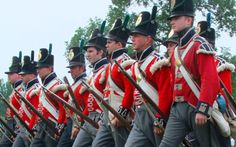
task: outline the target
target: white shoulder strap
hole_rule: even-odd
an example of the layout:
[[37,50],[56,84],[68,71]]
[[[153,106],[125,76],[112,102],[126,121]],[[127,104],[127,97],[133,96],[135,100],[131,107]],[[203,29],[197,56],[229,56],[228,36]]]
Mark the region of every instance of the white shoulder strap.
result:
[[[194,84],[193,80],[192,80],[190,75],[183,65],[182,64],[178,67],[179,66],[176,66],[176,70],[177,68],[176,73],[177,71],[179,69],[188,85],[191,89],[195,96],[199,99],[200,95],[200,92],[196,85]],[[189,45],[187,47],[183,53],[181,57],[181,60],[183,60],[185,56],[188,52],[194,43],[194,41],[191,41]],[[178,46],[177,46],[174,51],[174,53],[175,59],[180,61],[180,58],[178,52]]]

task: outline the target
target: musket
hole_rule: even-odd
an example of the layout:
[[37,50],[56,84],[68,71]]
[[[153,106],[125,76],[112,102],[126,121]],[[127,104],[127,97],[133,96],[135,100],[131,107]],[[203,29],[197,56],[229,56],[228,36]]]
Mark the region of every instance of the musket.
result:
[[[31,138],[34,137],[34,133],[33,132],[28,126],[22,119],[18,114],[16,110],[11,105],[1,93],[0,93],[2,101],[7,105],[14,114],[18,120],[21,126],[25,128],[31,137]],[[16,90],[15,90],[15,91],[19,92]]]
[[234,113],[236,113],[236,103],[234,102],[234,98],[233,97],[228,90],[221,79],[219,77],[220,84],[222,88],[223,92],[224,92],[228,100],[232,110],[233,110]]
[[85,115],[80,111],[72,106],[64,100],[55,94],[51,91],[47,89],[47,88],[42,85],[41,86],[42,88],[50,94],[51,98],[52,98],[59,102],[72,111],[78,115],[90,124],[97,129],[99,128],[98,124],[87,116]]
[[15,132],[8,126],[4,120],[2,120],[1,116],[0,118],[0,122],[4,127],[10,134],[12,136],[15,138],[16,136]]
[[131,126],[130,126],[129,122],[128,122],[115,110],[98,94],[94,91],[90,85],[83,80],[82,81],[83,85],[85,85],[88,89],[89,92],[94,96],[97,101],[101,104],[109,111],[119,120],[120,120],[122,124],[124,124],[127,129],[130,130],[131,130]]
[[[146,93],[134,80],[125,70],[116,60],[114,60],[115,64],[119,67],[120,70],[124,75],[130,82],[140,93],[147,102],[151,105],[153,109],[160,114],[162,118],[164,118],[164,121],[167,122],[167,118],[164,117],[165,115],[163,113],[158,107]],[[184,139],[182,143],[186,146],[188,147],[192,147],[192,145],[188,140]]]
[[0,133],[2,133],[12,144],[14,142],[13,138],[9,137],[6,133],[6,131],[3,131],[5,130],[1,127],[3,126],[0,126]]
[[16,90],[15,91],[23,102],[38,116],[42,121],[42,122],[46,124],[47,127],[48,125],[48,128],[53,132],[51,133],[58,134],[58,131],[57,130],[51,122],[43,116],[40,112],[36,110],[32,104],[21,94]]
[[68,80],[66,76],[63,78],[63,79],[66,84],[67,84],[67,88],[69,93],[76,108],[80,110],[82,113],[83,110],[79,104],[77,100],[76,96],[75,96],[73,91]]
[[130,82],[140,93],[143,97],[151,106],[154,110],[160,114],[162,118],[164,118],[167,123],[167,117],[166,119],[164,114],[153,101],[148,95],[136,82],[125,70],[116,60],[114,60],[115,64],[119,67],[120,70],[123,74]]

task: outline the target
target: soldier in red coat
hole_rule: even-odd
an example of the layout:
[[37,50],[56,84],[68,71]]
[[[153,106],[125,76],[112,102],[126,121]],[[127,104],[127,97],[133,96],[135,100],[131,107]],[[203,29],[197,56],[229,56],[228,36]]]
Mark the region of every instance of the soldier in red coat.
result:
[[[123,23],[121,19],[117,19],[108,34],[106,46],[109,57],[110,62],[103,73],[104,77],[106,81],[106,87],[104,91],[104,100],[106,100],[112,108],[114,108],[122,117],[128,121],[131,121],[132,119],[129,114],[131,110],[133,103],[133,89],[131,84],[126,78],[120,71],[118,66],[114,63],[114,59],[120,64],[127,70],[129,69],[134,61],[129,57],[127,53],[127,49],[125,48],[130,32],[126,25],[127,25],[130,16],[126,16]],[[119,119],[115,117],[109,112],[103,116],[103,122],[99,129],[99,130],[93,143],[93,147],[103,147],[110,146],[123,147],[129,134],[129,132],[125,126],[123,126]],[[109,125],[111,122],[112,126]]]
[[[8,80],[9,82],[13,87],[15,89],[20,92],[22,91],[22,78],[20,74],[19,76],[19,72],[21,71],[21,51],[19,57],[13,56],[12,61],[12,63],[10,67],[9,66],[9,71],[5,72],[8,76]],[[5,118],[9,127],[13,130],[15,130],[16,122],[13,117],[14,117],[13,111],[12,113],[10,109],[11,108],[7,108],[6,110],[6,114]],[[17,110],[19,110],[21,104],[20,99],[17,94],[16,95],[14,89],[9,97],[9,101],[12,106]],[[12,142],[5,136],[3,135],[2,139],[1,137],[0,146],[3,147],[10,147],[12,146]],[[9,136],[9,133],[7,133],[5,134]]]
[[[65,98],[62,96],[66,89],[61,80],[59,79],[54,71],[53,67],[54,63],[54,57],[51,53],[51,44],[49,50],[45,48],[41,48],[39,52],[39,57],[37,65],[37,70],[40,78],[44,87],[51,91],[61,98]],[[45,91],[41,88],[42,89],[38,89],[37,93],[39,96],[39,100],[38,111],[55,126],[58,131],[58,133],[62,133],[59,131],[63,130],[65,119],[65,110],[61,103],[59,103],[53,99],[51,97],[49,93]],[[37,123],[35,126],[37,132],[34,139],[31,144],[32,147],[43,147],[48,146],[52,147],[57,145],[58,142],[53,138],[55,138],[59,137],[54,135],[57,132],[52,132],[49,127],[46,126],[40,119],[41,118],[37,118]]]
[[[106,53],[106,49],[105,45],[106,43],[106,39],[103,35],[103,33],[105,25],[105,20],[101,26],[101,29],[95,29],[92,34],[91,37],[88,42],[85,46],[84,48],[86,51],[87,58],[90,63],[91,63],[92,71],[92,76],[88,78],[88,80],[87,81],[94,91],[102,97],[103,97],[103,92],[105,88],[105,79],[102,74],[104,72],[105,68],[108,63],[108,61],[105,57]],[[92,126],[87,122],[85,122],[75,140],[73,147],[86,147],[91,146],[97,132],[97,129]],[[102,110],[99,106],[94,97],[91,93],[88,96],[88,97],[85,109],[85,114],[88,113],[88,117],[95,121],[96,122],[100,121]],[[81,93],[85,91],[86,87],[83,86],[80,90]]]
[[219,82],[214,60],[214,51],[206,40],[195,33],[193,26],[192,28],[194,17],[194,9],[192,0],[179,0],[175,1],[172,1],[171,8],[170,25],[179,38],[179,43],[174,52],[175,64],[175,72],[174,93],[174,100],[163,138],[160,147],[173,147],[178,146],[188,133],[194,131],[198,140],[199,140],[201,146],[207,147],[219,145],[216,139],[215,133],[212,133],[212,125],[209,120],[212,110],[213,102],[215,101],[219,88]]
[[[22,71],[18,74],[22,75],[23,82],[24,88],[23,87],[24,90],[22,91],[25,98],[37,109],[39,101],[39,97],[36,93],[35,91],[37,90],[39,82],[37,78],[36,64],[37,64],[34,60],[34,53],[32,50],[31,58],[28,56],[24,56],[24,57],[21,70]],[[28,126],[31,130],[35,124],[36,114],[32,112],[30,108],[23,102],[21,102],[21,106],[19,110],[19,115],[22,119]],[[13,144],[13,147],[29,147],[30,143],[28,136],[29,137],[24,128],[19,128],[19,132]]]
[[135,117],[134,124],[127,141],[125,145],[126,147],[130,147],[134,145],[140,147],[142,146],[153,147],[159,146],[162,136],[163,132],[164,122],[169,115],[170,108],[172,103],[172,95],[171,76],[170,65],[168,60],[162,56],[160,56],[153,46],[154,41],[156,38],[157,22],[155,21],[156,15],[156,7],[154,6],[151,14],[145,11],[140,13],[138,18],[136,22],[136,27],[131,33],[133,45],[133,49],[137,52],[137,62],[134,63],[131,68],[131,74],[134,79],[139,85],[159,108],[163,115],[156,112],[150,104],[145,101],[140,93],[136,88],[134,91],[134,103],[136,107],[136,112]]
[[[226,87],[230,94],[232,94],[232,86],[231,73],[234,71],[235,67],[234,65],[228,62],[222,58],[217,55],[215,55],[215,61],[218,74],[219,77],[222,81]],[[206,19],[209,21],[202,21],[198,22],[197,26],[197,30],[200,36],[204,37],[211,45],[214,49],[215,47],[215,29],[210,27],[210,19]],[[220,111],[224,114],[230,106],[229,106],[227,97],[221,87],[220,91],[217,96],[217,103]],[[220,136],[218,136],[220,144],[221,147],[231,147],[230,136],[226,136],[219,131],[218,134]],[[210,13],[208,13],[208,17],[210,17]]]
[[[69,49],[67,56],[69,61],[69,65],[66,67],[70,69],[69,73],[74,81],[74,82],[71,86],[71,87],[76,98],[76,101],[81,110],[83,111],[87,102],[88,95],[88,91],[81,92],[80,89],[82,88],[82,84],[81,80],[84,80],[86,77],[85,60],[83,50],[83,41],[81,41],[81,45],[78,47],[73,47]],[[60,140],[57,146],[58,147],[71,147],[78,133],[81,126],[83,120],[71,111],[67,110],[66,111],[67,117],[66,121],[66,125],[65,129],[60,138]],[[66,98],[68,98],[68,103],[75,107],[74,101],[72,100],[71,96],[68,91],[65,91],[64,96]],[[88,115],[87,113],[84,115]]]

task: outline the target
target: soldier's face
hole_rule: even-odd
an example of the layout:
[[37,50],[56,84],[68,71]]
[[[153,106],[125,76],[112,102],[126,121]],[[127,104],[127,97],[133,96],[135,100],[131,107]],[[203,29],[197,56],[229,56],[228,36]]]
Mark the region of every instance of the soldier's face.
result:
[[92,47],[88,47],[90,48],[87,48],[86,55],[87,60],[92,64],[96,62],[97,61],[102,58],[103,51],[102,53],[101,49],[99,52],[96,48]]
[[12,73],[8,74],[8,79],[9,83],[14,84],[16,81],[21,79],[21,75],[20,75],[16,73]]
[[182,16],[178,16],[171,18],[170,22],[171,26],[171,27],[175,33],[177,33],[181,31],[187,27],[190,27],[192,24],[192,19],[190,17]]
[[107,50],[108,54],[110,54],[115,50],[119,48],[121,48],[123,47],[119,45],[122,44],[118,42],[110,39],[108,39],[106,45]]
[[70,73],[72,78],[75,79],[76,78],[84,72],[84,68],[81,66],[74,66],[70,68]]
[[150,36],[146,36],[139,34],[133,34],[131,37],[133,49],[137,51],[141,51],[147,48],[149,43],[148,42],[149,39],[147,38]]
[[171,54],[172,55],[177,44],[173,42],[168,42],[167,45],[167,50],[170,58]]
[[52,72],[52,69],[49,67],[39,67],[37,70],[38,74],[41,79],[43,79]]
[[22,76],[23,84],[26,85],[27,83],[35,78],[35,75],[33,74],[23,74]]

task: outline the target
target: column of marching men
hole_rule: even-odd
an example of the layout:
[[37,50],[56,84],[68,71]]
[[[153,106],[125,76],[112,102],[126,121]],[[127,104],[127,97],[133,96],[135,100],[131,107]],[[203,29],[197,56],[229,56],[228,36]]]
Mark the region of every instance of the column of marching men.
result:
[[[1,99],[9,104],[5,116],[5,121],[8,127],[1,125],[1,129],[4,134],[0,142],[0,147],[90,147],[129,147],[133,146],[142,147],[173,147],[177,146],[210,147],[230,147],[231,130],[223,115],[235,113],[232,102],[228,97],[232,94],[231,75],[235,68],[233,64],[229,63],[215,54],[215,31],[210,25],[210,21],[202,21],[197,24],[197,29],[193,28],[194,14],[193,0],[179,0],[171,2],[171,12],[169,17],[171,29],[168,39],[161,43],[167,48],[167,57],[161,56],[154,47],[158,25],[156,19],[157,9],[155,5],[151,13],[146,11],[141,12],[137,18],[134,30],[128,29],[129,16],[116,20],[107,35],[104,35],[105,21],[92,33],[90,39],[85,44],[82,37],[78,46],[69,48],[67,55],[69,73],[74,81],[70,86],[67,79],[63,81],[58,78],[54,70],[54,57],[51,43],[48,49],[40,48],[37,62],[34,57],[34,51],[31,52],[31,56],[24,56],[21,62],[22,55],[20,51],[19,57],[13,56],[9,71],[5,72],[8,76],[8,81],[12,85],[13,90],[7,101],[1,93]],[[132,49],[137,53],[132,58],[128,55],[126,45],[130,44],[129,37],[131,37]],[[89,62],[93,73],[86,76],[85,56]]]

